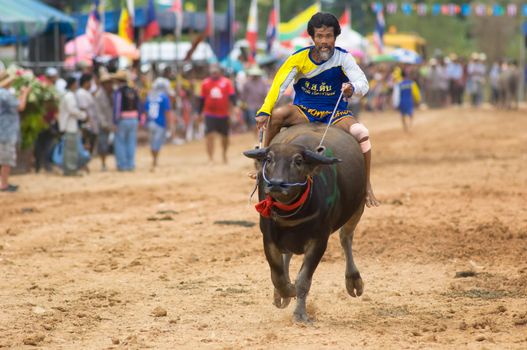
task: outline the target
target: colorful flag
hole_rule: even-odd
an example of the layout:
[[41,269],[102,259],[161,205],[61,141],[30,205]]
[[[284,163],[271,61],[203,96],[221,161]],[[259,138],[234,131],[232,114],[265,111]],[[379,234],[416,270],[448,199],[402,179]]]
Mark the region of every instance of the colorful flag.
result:
[[271,53],[272,48],[273,44],[276,39],[277,35],[277,23],[276,8],[273,6],[270,11],[268,23],[266,33],[266,51],[268,54]]
[[383,39],[385,28],[385,22],[384,15],[382,9],[378,11],[377,10],[375,31],[373,34],[374,44],[376,47],[379,54],[382,54],[384,49],[384,43]]
[[155,6],[153,0],[148,0],[148,5],[146,15],[146,27],[144,33],[143,40],[147,41],[148,40],[157,36],[160,34],[160,31],[156,16],[155,10]]
[[101,19],[99,13],[99,0],[94,0],[91,13],[90,12],[86,26],[86,35],[92,47],[93,51],[93,56],[96,56],[102,53],[103,35],[104,30],[102,27]]
[[427,13],[428,8],[427,4],[421,3],[419,4],[417,4],[417,13],[421,16],[425,16]]
[[211,39],[214,35],[214,0],[207,0],[206,18],[207,20],[206,31],[206,35]]
[[175,26],[175,33],[178,38],[181,36],[182,29],[183,25],[183,9],[182,0],[174,0],[170,9],[170,11],[174,12],[176,21]]
[[469,4],[463,4],[461,8],[461,11],[462,15],[466,17],[470,15],[471,11],[471,5]]
[[401,6],[401,11],[406,15],[410,15],[412,12],[412,4],[408,3],[403,3]]
[[517,9],[518,9],[516,4],[508,4],[507,7],[507,12],[508,16],[512,16],[512,17],[517,15]]
[[349,6],[347,5],[346,5],[343,13],[339,19],[339,24],[340,22],[341,27],[346,28],[352,28],[351,23],[351,11]]
[[315,14],[320,11],[320,6],[319,2],[317,2],[293,18],[287,22],[279,24],[278,28],[279,36],[279,41],[287,41],[300,36],[307,28],[307,23],[311,18]]
[[118,35],[120,36],[129,42],[134,42],[133,21],[134,20],[133,15],[134,11],[133,0],[127,0],[127,2],[121,1],[121,13],[119,21],[118,31]]
[[255,57],[256,53],[258,34],[258,19],[257,4],[257,0],[251,0],[247,25],[246,40],[248,41],[250,52],[249,58],[252,63]]
[[388,14],[396,14],[397,10],[397,3],[393,2],[391,2],[386,5],[386,9]]

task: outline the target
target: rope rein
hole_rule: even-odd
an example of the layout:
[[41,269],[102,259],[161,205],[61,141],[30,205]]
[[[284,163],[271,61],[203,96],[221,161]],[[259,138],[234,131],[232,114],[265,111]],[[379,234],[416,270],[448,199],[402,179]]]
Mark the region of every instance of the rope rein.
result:
[[331,123],[334,117],[339,104],[343,96],[343,92],[342,90],[335,106],[324,133],[322,137],[319,145],[316,150],[321,149],[322,145],[330,126],[331,126]]

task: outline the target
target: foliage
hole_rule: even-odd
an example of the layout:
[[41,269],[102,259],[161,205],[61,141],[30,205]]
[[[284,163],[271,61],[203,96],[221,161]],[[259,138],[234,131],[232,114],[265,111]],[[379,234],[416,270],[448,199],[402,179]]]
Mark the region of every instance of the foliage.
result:
[[46,128],[46,124],[44,116],[48,109],[55,107],[58,103],[58,95],[54,87],[35,77],[31,71],[21,69],[15,66],[10,66],[7,71],[17,76],[13,82],[13,87],[18,95],[22,86],[31,86],[31,91],[28,97],[25,110],[20,113],[21,121],[21,145],[22,149],[30,149],[34,144],[39,133]]

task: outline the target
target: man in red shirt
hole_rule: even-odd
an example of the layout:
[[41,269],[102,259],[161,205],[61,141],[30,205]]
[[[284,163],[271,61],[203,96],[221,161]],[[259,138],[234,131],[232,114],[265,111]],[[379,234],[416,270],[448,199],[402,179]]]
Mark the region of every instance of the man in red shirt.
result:
[[227,164],[227,156],[226,154],[229,142],[229,125],[230,107],[236,105],[236,99],[234,87],[231,81],[222,75],[221,69],[218,65],[214,64],[210,66],[210,77],[204,80],[201,87],[200,108],[200,115],[204,116],[205,124],[206,145],[209,161],[213,162],[214,143],[213,132],[220,134],[222,138],[223,158],[223,162]]

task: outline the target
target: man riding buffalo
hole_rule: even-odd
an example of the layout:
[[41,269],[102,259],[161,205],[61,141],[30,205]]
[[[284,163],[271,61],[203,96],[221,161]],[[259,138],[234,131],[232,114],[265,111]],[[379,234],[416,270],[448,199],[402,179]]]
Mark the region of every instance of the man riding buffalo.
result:
[[[316,13],[308,23],[308,32],[314,42],[314,46],[304,48],[291,55],[281,67],[277,73],[263,105],[257,113],[256,120],[259,129],[264,128],[268,130],[264,143],[266,147],[281,128],[309,122],[329,123],[334,108],[339,100],[341,91],[345,99],[350,98],[354,95],[364,96],[368,92],[369,86],[364,72],[360,69],[352,55],[335,45],[336,38],[341,32],[340,26],[336,17],[328,13]],[[346,100],[340,100],[331,124],[343,129],[352,135],[360,144],[364,157],[366,169],[366,205],[370,207],[379,205],[370,183],[371,144],[369,138],[369,130],[362,124],[356,121],[347,107]],[[274,109],[275,105],[293,79],[295,94],[293,105],[287,105]]]

